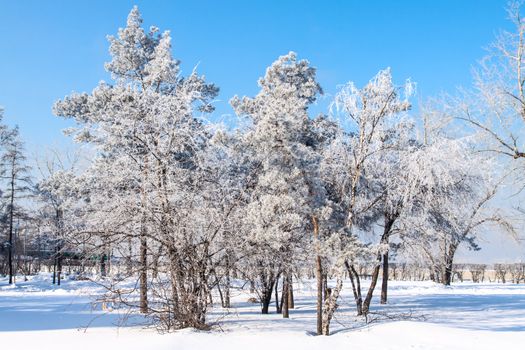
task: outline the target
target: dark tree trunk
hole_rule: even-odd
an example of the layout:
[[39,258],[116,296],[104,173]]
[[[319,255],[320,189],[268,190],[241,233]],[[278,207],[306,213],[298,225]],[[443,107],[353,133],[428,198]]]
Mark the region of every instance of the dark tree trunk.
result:
[[[148,293],[147,278],[148,263],[147,256],[147,231],[146,227],[147,221],[146,212],[147,200],[145,187],[148,179],[148,171],[149,163],[147,155],[144,159],[143,181],[141,191],[141,207],[143,211],[141,216],[140,237],[140,253],[139,251],[140,259],[139,287],[140,301],[139,299],[141,313],[147,313],[148,309],[148,304],[147,291]],[[175,253],[171,252],[170,256],[170,260],[173,264]],[[173,301],[174,305],[178,302],[176,292]]]
[[100,271],[101,277],[105,278],[107,274],[106,263],[106,254],[104,253],[102,253],[100,260]]
[[328,281],[328,277],[327,273],[323,273],[322,281],[323,281],[322,285],[323,299],[323,303],[324,303],[329,295]]
[[274,288],[276,281],[279,277],[280,273],[279,272],[274,274],[273,271],[267,271],[265,267],[263,262],[261,261],[259,265],[261,269],[259,273],[259,278],[261,287],[260,296],[261,300],[262,310],[261,309],[262,314],[269,314],[269,306],[271,302]]
[[294,309],[294,303],[293,284],[293,279],[292,274],[289,274],[288,289],[288,308],[290,309]]
[[281,299],[283,304],[282,309],[282,314],[283,318],[289,318],[289,278],[287,273],[283,277],[283,286],[282,295]]
[[60,285],[61,283],[62,265],[62,255],[61,248],[60,244],[57,248],[56,264],[57,268],[57,285]]
[[271,300],[273,289],[274,284],[275,283],[271,282],[269,288],[264,288],[264,289],[261,294],[261,298],[262,310],[261,309],[262,314],[268,314],[269,312],[269,306],[271,302]]
[[281,313],[281,307],[279,303],[279,293],[278,289],[279,281],[279,277],[278,277],[275,284],[275,299],[276,313]]
[[133,274],[133,256],[132,241],[131,237],[128,237],[128,255],[126,259],[126,273],[129,277],[130,276]]
[[230,275],[231,271],[230,260],[229,255],[226,255],[226,264],[225,279],[224,292],[225,290],[224,296],[224,300],[223,307],[226,308],[230,308],[231,306],[230,288],[231,280]]
[[451,244],[445,254],[444,262],[442,279],[442,283],[447,286],[451,284],[452,280],[453,266],[454,257],[457,247],[457,245],[453,244]]
[[13,231],[14,207],[15,180],[15,175],[14,171],[15,167],[15,158],[13,157],[10,186],[11,188],[10,198],[9,217],[9,235],[8,240],[9,238],[8,254],[9,276],[9,284],[13,283],[14,274],[13,257],[13,250],[14,246]]
[[56,283],[56,279],[57,263],[57,255],[55,251],[55,254],[53,256],[53,273],[52,284],[54,284]]
[[371,283],[368,291],[364,300],[363,305],[362,311],[364,315],[368,314],[375,287],[377,283],[380,269],[380,264],[378,263],[374,268],[371,279]]
[[[323,309],[323,273],[321,257],[316,251],[316,271],[317,291],[317,296],[316,300],[317,304],[316,311],[317,315],[317,335],[322,335],[323,329],[323,321],[322,317]],[[317,217],[313,216],[312,219],[314,238],[318,244],[319,236],[319,228],[318,221]],[[316,246],[316,250],[319,248]]]
[[351,281],[353,292],[354,297],[356,304],[357,315],[360,316],[363,314],[363,303],[361,291],[360,279],[359,275],[355,269],[354,265],[350,265],[345,260],[345,264]]
[[382,304],[386,304],[387,302],[388,278],[389,280],[389,253],[388,251],[384,253],[382,257],[383,261],[382,278],[382,283],[381,296],[380,303]]
[[444,272],[442,280],[443,284],[448,286],[451,285],[452,279],[452,266],[447,261],[445,264]]
[[148,309],[147,288],[147,241],[145,235],[141,235],[140,258],[140,312],[146,313]]
[[[382,254],[380,254],[376,265],[373,270],[371,284],[368,291],[363,304],[363,314],[367,315],[369,311],[370,306],[373,295],[373,293],[377,283],[381,266],[381,262]],[[385,216],[385,222],[384,231],[380,242],[383,244],[388,243],[388,239],[393,225],[396,219],[395,217],[391,218],[392,217]]]

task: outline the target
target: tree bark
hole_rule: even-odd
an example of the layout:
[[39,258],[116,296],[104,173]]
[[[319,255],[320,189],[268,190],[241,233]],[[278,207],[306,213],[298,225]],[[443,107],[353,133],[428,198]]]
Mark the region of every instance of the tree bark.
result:
[[281,298],[283,303],[282,310],[282,314],[283,318],[289,318],[289,279],[287,274],[286,273],[283,277],[283,287],[282,296]]
[[[373,270],[371,283],[363,304],[363,314],[367,316],[369,309],[373,295],[373,293],[377,283],[381,266],[381,262],[382,254],[380,254],[376,265]],[[380,241],[383,244],[388,243],[388,239],[393,225],[395,221],[395,218],[391,218],[385,215],[385,224],[383,234]]]
[[148,309],[147,288],[147,242],[146,237],[142,234],[140,241],[141,245],[140,246],[140,266],[141,264],[140,273],[140,313],[146,313]]
[[[221,284],[219,279],[215,275],[217,285],[217,289],[219,293],[219,296],[221,301],[221,305],[224,309],[225,305],[223,294],[221,288]],[[211,294],[210,292],[210,296],[211,298]],[[212,302],[209,303],[212,304]]]
[[225,292],[224,295],[224,302],[223,307],[226,308],[230,308],[231,306],[230,287],[230,276],[228,271],[224,279],[226,279],[224,287]]
[[343,285],[342,279],[338,277],[336,283],[336,287],[332,289],[328,289],[329,291],[327,297],[325,297],[325,306],[323,311],[322,324],[322,335],[328,336],[330,333],[330,328],[329,328],[331,320],[338,306],[337,301],[338,298]]
[[261,294],[260,292],[261,298],[262,310],[262,314],[269,314],[269,306],[271,302],[273,293],[274,286],[279,276],[279,273],[274,274],[274,271],[267,271],[264,267],[263,262],[259,262],[261,269],[259,272],[259,277],[261,288]]
[[363,303],[361,291],[360,279],[359,275],[355,269],[356,268],[352,265],[348,265],[350,264],[346,261],[345,260],[345,265],[349,274],[352,286],[354,297],[356,304],[357,316],[361,316],[363,313]]
[[271,300],[273,289],[274,283],[270,283],[272,284],[268,287],[270,288],[265,288],[262,292],[261,299],[262,307],[262,311],[261,309],[262,314],[269,314],[269,306],[271,302]]
[[374,268],[371,279],[371,283],[363,303],[363,307],[362,311],[364,315],[368,315],[369,309],[373,295],[374,290],[377,283],[380,269],[380,264],[378,261],[378,263]]
[[231,280],[230,276],[231,266],[229,255],[226,255],[225,261],[226,263],[225,279],[224,292],[225,290],[223,307],[226,308],[230,308],[231,306],[230,288]]
[[319,226],[317,217],[313,216],[312,219],[314,238],[316,246],[316,269],[317,291],[317,310],[316,308],[317,316],[317,335],[323,335],[323,274],[321,257],[319,254]]
[[126,273],[129,277],[130,276],[133,274],[133,248],[132,241],[131,237],[128,237],[128,255],[126,259]]
[[53,256],[53,271],[52,284],[55,284],[56,282],[56,278],[57,262],[57,256],[55,251],[55,254]]
[[57,264],[57,285],[61,286],[60,285],[61,283],[62,265],[62,255],[61,248],[60,244],[57,248],[57,258],[56,256],[57,261],[56,266]]
[[14,173],[15,165],[15,158],[13,157],[12,163],[10,184],[11,190],[10,196],[9,219],[9,239],[8,254],[9,276],[9,284],[13,283],[14,274],[13,257],[13,250],[14,246],[13,237],[13,230],[14,208],[14,204],[15,182],[15,171]]
[[288,289],[288,308],[290,309],[294,309],[294,303],[293,284],[293,279],[292,274],[289,274]]
[[[382,283],[381,296],[380,303],[382,304],[386,304],[387,302],[388,278],[389,280],[389,252],[387,251],[383,254],[382,258],[383,260],[382,279]],[[387,244],[388,242],[388,237],[387,239]]]
[[[144,166],[142,183],[141,194],[141,205],[142,213],[140,231],[140,283],[139,287],[140,291],[140,313],[147,313],[148,309],[148,304],[147,293],[148,289],[147,282],[147,271],[148,267],[147,252],[146,222],[147,224],[146,213],[147,200],[146,193],[146,186],[148,175],[148,158],[147,155],[144,159]],[[174,257],[170,255],[170,261],[173,261]]]
[[102,278],[106,277],[107,276],[106,259],[106,254],[104,253],[102,253],[100,260],[100,274]]
[[275,299],[276,313],[281,313],[281,307],[279,303],[279,290],[278,292],[279,277],[278,277],[275,284]]
[[448,250],[446,250],[444,260],[443,272],[442,281],[443,284],[448,286],[451,284],[452,280],[453,266],[454,256],[457,249],[457,245],[453,244],[450,244]]

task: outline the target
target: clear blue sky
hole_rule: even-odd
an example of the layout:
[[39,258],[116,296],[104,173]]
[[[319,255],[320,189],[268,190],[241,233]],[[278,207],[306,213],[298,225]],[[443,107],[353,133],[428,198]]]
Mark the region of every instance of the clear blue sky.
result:
[[30,151],[50,145],[62,145],[67,143],[60,130],[68,125],[64,121],[52,116],[51,107],[54,101],[74,91],[91,91],[101,79],[109,79],[102,66],[109,59],[106,34],[115,34],[118,28],[124,26],[127,14],[134,4],[138,5],[147,26],[154,25],[172,31],[174,56],[182,60],[183,72],[187,73],[199,63],[198,70],[221,87],[220,101],[217,105],[217,115],[231,112],[227,102],[234,94],[252,95],[257,92],[256,80],[271,62],[279,56],[293,50],[317,67],[319,80],[328,95],[316,109],[323,110],[337,85],[352,80],[361,85],[382,68],[391,67],[395,78],[400,82],[409,77],[418,83],[418,97],[422,98],[469,84],[471,67],[484,55],[483,47],[490,43],[498,29],[508,27],[504,0],[364,1],[262,1],[153,1],[96,0],[84,1],[0,1],[0,105],[5,107],[8,124],[18,124]]

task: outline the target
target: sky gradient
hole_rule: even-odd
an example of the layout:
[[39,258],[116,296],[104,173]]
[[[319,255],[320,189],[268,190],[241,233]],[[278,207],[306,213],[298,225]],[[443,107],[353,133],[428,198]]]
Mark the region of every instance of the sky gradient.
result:
[[181,60],[183,73],[188,74],[195,66],[221,89],[215,117],[232,113],[227,101],[234,95],[253,95],[258,91],[256,80],[278,56],[292,50],[318,68],[318,78],[326,93],[315,110],[324,111],[338,85],[351,80],[361,86],[381,69],[391,66],[395,80],[402,83],[407,77],[418,83],[416,101],[462,85],[469,86],[471,79],[471,68],[484,54],[484,47],[490,43],[499,29],[509,27],[504,8],[507,2],[498,0],[426,1],[207,1],[96,1],[0,1],[0,105],[5,107],[6,121],[11,125],[18,124],[30,150],[43,148],[48,145],[62,145],[66,139],[59,131],[68,125],[62,120],[52,116],[51,107],[54,101],[74,91],[91,91],[100,80],[110,80],[102,65],[109,59],[106,35],[116,33],[118,28],[125,26],[126,16],[134,4],[138,5],[144,19],[145,26],[156,25],[162,30],[172,30],[174,56]]

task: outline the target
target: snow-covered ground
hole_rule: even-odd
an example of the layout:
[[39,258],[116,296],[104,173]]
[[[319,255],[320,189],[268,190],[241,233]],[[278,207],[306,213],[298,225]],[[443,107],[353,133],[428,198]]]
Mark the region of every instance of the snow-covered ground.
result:
[[259,305],[248,302],[249,293],[238,289],[234,293],[234,307],[228,310],[217,308],[210,313],[209,320],[218,324],[209,332],[184,330],[169,334],[158,334],[154,329],[137,326],[142,320],[138,317],[128,318],[126,315],[102,310],[101,305],[92,303],[103,291],[102,287],[87,281],[66,281],[59,287],[49,285],[49,276],[42,275],[9,287],[5,279],[0,279],[0,344],[7,347],[14,346],[18,349],[159,349],[234,349],[238,348],[257,349],[319,349],[327,347],[338,349],[484,349],[504,348],[519,349],[525,344],[525,285],[461,283],[448,288],[429,282],[391,282],[388,305],[380,307],[376,301],[373,305],[373,321],[368,325],[356,317],[348,284],[340,302],[340,307],[332,326],[333,335],[329,337],[315,337],[310,334],[315,328],[315,312],[313,283],[308,282],[295,284],[296,307],[287,321],[277,314],[261,315]]

